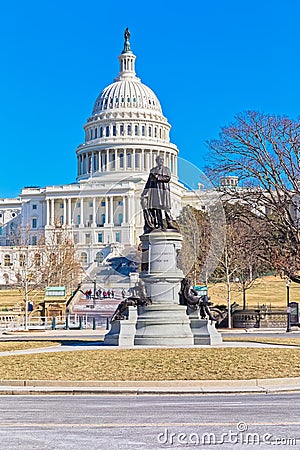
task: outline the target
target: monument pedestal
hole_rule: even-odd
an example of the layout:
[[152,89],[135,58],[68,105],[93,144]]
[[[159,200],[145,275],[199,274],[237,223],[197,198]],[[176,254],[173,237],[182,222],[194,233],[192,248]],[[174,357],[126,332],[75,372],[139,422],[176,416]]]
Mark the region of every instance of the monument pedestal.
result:
[[104,345],[119,346],[172,346],[201,345],[216,345],[222,342],[221,336],[215,328],[215,324],[211,324],[208,320],[199,318],[199,310],[187,312],[187,307],[179,304],[179,293],[181,286],[181,282],[184,277],[183,273],[178,267],[178,255],[181,248],[182,236],[176,231],[161,231],[157,230],[141,236],[142,246],[142,271],[139,278],[144,282],[147,294],[152,303],[146,306],[140,306],[136,309],[132,306],[128,306],[129,312],[128,320],[116,320],[112,322],[111,329],[105,336]]
[[144,282],[146,287],[147,295],[151,298],[152,304],[144,307],[139,307],[134,341],[134,345],[174,346],[193,345],[193,335],[190,326],[190,322],[186,312],[186,307],[179,305],[179,292],[182,280],[184,276],[182,272],[177,265],[179,252],[181,248],[182,236],[176,231],[166,231],[156,230],[141,236],[142,246],[142,270],[140,277]]
[[111,323],[111,327],[109,331],[105,336],[104,341],[104,345],[111,346],[134,346],[134,337],[136,329],[137,309],[132,306],[128,306],[128,319],[120,320],[116,320]]
[[190,325],[193,335],[194,345],[217,345],[222,343],[222,338],[220,334],[215,327],[215,322],[211,323],[211,321],[206,319],[201,319],[199,314],[199,310],[189,313]]

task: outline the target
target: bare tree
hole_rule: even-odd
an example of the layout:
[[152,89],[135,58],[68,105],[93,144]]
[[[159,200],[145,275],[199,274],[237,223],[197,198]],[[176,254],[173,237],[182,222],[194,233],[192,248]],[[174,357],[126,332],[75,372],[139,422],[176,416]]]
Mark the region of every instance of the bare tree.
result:
[[70,287],[72,283],[79,279],[79,275],[83,271],[76,253],[76,249],[71,232],[58,224],[50,233],[48,232],[42,246],[43,258],[43,266],[45,270],[44,277],[47,286],[63,286]]
[[208,215],[206,212],[199,211],[191,206],[185,206],[182,210],[180,215],[177,219],[180,231],[183,236],[182,248],[180,258],[180,265],[185,275],[193,279],[195,285],[198,282],[201,269],[208,254],[211,240],[211,228]]
[[58,226],[47,232],[47,238],[40,235],[37,246],[30,245],[30,230],[21,230],[20,235],[16,236],[16,241],[17,245],[15,253],[15,260],[11,268],[15,275],[15,281],[14,283],[24,300],[25,308],[25,328],[28,329],[28,308],[30,300],[33,300],[36,294],[47,287],[52,286],[64,286],[70,290],[71,286],[78,281],[82,269],[76,254],[75,244],[69,231],[59,226]]
[[284,117],[279,117],[250,111],[236,117],[235,123],[222,129],[218,140],[213,140],[208,143],[212,153],[212,159],[209,174],[215,177],[233,175],[237,176],[242,184],[241,188],[226,188],[226,198],[237,201],[241,206],[245,205],[248,208],[241,207],[241,218],[245,212],[249,215],[249,210],[255,213],[265,231],[261,237],[259,246],[260,252],[260,257],[272,263],[275,268],[293,281],[300,283],[300,255],[299,251],[300,241],[300,171],[299,162],[300,140],[300,122]]

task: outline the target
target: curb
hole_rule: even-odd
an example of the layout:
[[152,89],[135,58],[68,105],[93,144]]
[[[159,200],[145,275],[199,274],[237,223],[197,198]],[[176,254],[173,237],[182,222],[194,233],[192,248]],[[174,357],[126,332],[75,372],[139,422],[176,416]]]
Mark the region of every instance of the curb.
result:
[[73,382],[67,381],[63,382],[51,380],[0,380],[0,395],[190,395],[245,394],[261,394],[279,393],[300,392],[300,378],[281,378],[277,379],[228,380],[179,381],[135,382],[124,381],[106,382]]

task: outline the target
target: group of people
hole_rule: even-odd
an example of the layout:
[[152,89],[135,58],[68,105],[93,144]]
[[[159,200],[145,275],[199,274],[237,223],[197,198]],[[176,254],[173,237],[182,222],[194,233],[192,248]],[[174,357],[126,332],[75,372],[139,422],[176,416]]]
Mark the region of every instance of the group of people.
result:
[[115,296],[115,291],[112,289],[107,289],[107,290],[99,288],[96,292],[96,294],[95,292],[96,298],[105,298],[103,299],[110,298],[114,298]]
[[[95,298],[101,299],[101,298],[105,299],[108,298],[112,298],[112,300],[115,296],[115,292],[113,289],[109,289],[107,290],[99,288],[95,293]],[[86,299],[91,299],[92,297],[92,290],[87,290],[85,293]]]

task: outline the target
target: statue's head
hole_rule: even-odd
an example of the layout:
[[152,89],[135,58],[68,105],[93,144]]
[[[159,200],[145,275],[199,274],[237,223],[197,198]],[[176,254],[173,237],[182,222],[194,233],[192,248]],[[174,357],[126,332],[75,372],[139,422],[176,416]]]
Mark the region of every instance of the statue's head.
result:
[[160,155],[159,154],[156,158],[156,162],[159,167],[163,166],[164,162],[164,160],[162,156]]

